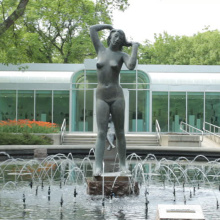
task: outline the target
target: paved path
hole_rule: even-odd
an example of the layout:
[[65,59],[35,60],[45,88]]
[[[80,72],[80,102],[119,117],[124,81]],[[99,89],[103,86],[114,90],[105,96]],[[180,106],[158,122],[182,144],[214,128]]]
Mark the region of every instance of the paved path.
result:
[[[220,145],[211,140],[205,137],[200,147],[190,147],[168,146],[127,146],[127,154],[136,153],[141,156],[145,156],[148,154],[154,154],[160,157],[173,157],[186,156],[194,157],[201,154],[211,158],[220,158]],[[71,153],[74,155],[83,157],[86,155],[88,155],[91,148],[94,148],[94,145],[37,145],[0,145],[0,160],[3,155],[1,152],[5,152],[12,156],[17,158],[20,157],[29,159],[34,157],[34,149],[47,149],[48,155],[56,154],[58,153],[62,153],[66,154]]]

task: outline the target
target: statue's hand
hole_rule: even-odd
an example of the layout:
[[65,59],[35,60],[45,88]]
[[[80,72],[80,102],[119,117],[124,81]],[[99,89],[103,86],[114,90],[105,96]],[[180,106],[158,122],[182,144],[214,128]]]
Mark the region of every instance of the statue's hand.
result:
[[140,43],[136,42],[132,42],[132,46],[136,46],[139,47],[140,45]]

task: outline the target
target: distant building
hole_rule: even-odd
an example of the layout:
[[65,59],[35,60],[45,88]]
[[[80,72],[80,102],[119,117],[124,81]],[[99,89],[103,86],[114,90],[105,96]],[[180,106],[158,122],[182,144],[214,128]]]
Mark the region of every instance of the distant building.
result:
[[[183,121],[202,130],[204,121],[220,126],[220,66],[188,65],[137,65],[136,69],[132,71],[123,66],[120,76],[120,83],[124,91],[126,103],[125,122],[125,128],[126,132],[155,132],[155,119],[159,121],[162,132],[180,132],[179,127],[180,122]],[[0,120],[15,119],[26,119],[53,122],[61,125],[64,118],[66,118],[69,130],[73,132],[81,131],[90,132],[96,131],[95,96],[95,89],[97,86],[96,65],[96,60],[85,60],[84,64],[41,64],[3,65],[0,66]]]

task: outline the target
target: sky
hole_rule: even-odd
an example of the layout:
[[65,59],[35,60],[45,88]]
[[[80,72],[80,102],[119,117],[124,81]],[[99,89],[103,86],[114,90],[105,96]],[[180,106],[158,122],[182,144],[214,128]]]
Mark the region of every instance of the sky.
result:
[[183,36],[181,35],[191,36],[199,32],[203,32],[205,27],[209,27],[210,30],[220,29],[220,0],[129,0],[130,5],[128,9],[124,12],[114,11],[113,16],[113,27],[117,29],[122,29],[125,33],[128,40],[136,41],[142,43],[146,40],[151,40],[149,41],[154,42],[154,34],[162,33],[165,31],[172,36],[176,35]]

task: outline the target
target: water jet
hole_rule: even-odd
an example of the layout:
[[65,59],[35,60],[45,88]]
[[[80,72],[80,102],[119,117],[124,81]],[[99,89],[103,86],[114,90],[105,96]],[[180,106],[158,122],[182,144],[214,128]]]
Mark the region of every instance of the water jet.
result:
[[[142,218],[155,219],[157,211],[158,204],[193,205],[200,205],[205,215],[206,219],[220,219],[219,206],[220,193],[219,190],[220,166],[219,160],[208,161],[208,160],[201,162],[198,157],[191,160],[182,159],[172,160],[162,159],[158,160],[155,156],[149,155],[142,159],[136,155],[129,156],[127,160],[128,166],[131,173],[127,179],[129,179],[130,194],[121,197],[117,191],[116,186],[116,182],[124,179],[118,173],[113,179],[109,174],[105,173],[103,178],[99,177],[102,184],[104,179],[104,192],[102,189],[100,195],[87,195],[88,185],[87,179],[92,178],[93,158],[81,159],[75,158],[71,155],[58,154],[58,155],[49,156],[43,160],[22,160],[10,158],[0,163],[0,190],[1,206],[0,215],[4,218],[11,218],[12,215],[15,220],[19,216],[24,215],[24,219],[53,218],[55,219],[61,207],[63,211],[59,213],[61,219],[66,219],[74,217],[78,219],[84,219],[89,216],[93,218],[97,216],[108,218],[115,218],[112,216],[123,214],[127,219]],[[134,189],[134,182],[137,182],[139,194],[131,194]],[[108,180],[112,178],[108,194],[105,190]],[[62,187],[59,186],[62,179]],[[25,173],[30,173],[27,175],[22,175]],[[32,182],[32,188],[29,186]],[[38,190],[40,185],[41,190]]]

